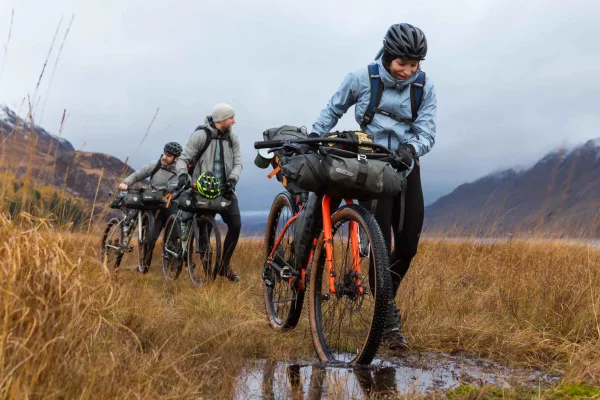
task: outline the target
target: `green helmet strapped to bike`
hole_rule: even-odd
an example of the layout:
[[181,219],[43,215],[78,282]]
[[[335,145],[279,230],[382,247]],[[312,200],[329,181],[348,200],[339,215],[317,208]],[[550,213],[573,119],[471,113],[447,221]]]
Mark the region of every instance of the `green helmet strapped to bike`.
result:
[[212,173],[208,172],[203,172],[198,178],[196,182],[196,186],[199,193],[204,197],[209,199],[213,199],[219,197],[221,190],[219,181]]

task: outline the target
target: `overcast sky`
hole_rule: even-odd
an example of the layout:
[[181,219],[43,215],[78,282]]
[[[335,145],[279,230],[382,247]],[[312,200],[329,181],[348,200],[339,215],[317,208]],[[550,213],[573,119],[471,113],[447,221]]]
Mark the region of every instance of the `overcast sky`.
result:
[[[427,203],[460,184],[504,167],[530,165],[550,150],[600,136],[598,102],[600,95],[600,4],[596,1],[484,1],[480,0],[360,1],[183,1],[171,2],[155,0],[130,1],[3,0],[0,6],[0,101],[17,111],[25,97],[32,96],[60,18],[64,17],[37,96],[36,122],[53,133],[58,133],[63,108],[69,115],[62,135],[78,149],[109,153],[129,162],[135,168],[157,158],[166,140],[185,141],[216,102],[229,102],[237,111],[235,130],[241,138],[245,167],[240,185],[248,195],[277,192],[281,186],[264,178],[265,172],[252,165],[255,152],[252,145],[266,128],[287,124],[310,126],[347,73],[371,62],[389,25],[407,21],[425,30],[430,50],[422,67],[436,84],[438,105],[436,145],[422,160],[423,185]],[[56,56],[72,14],[74,19],[50,87]],[[352,109],[336,128],[357,129]],[[158,114],[144,143],[139,146],[158,107]],[[7,43],[12,9],[15,13],[11,40]]]

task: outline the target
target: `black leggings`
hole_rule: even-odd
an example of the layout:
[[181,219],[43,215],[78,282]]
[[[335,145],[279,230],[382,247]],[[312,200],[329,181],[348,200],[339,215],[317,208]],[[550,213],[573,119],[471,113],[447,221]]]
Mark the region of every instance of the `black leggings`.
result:
[[241,216],[237,196],[234,195],[230,205],[226,211],[219,213],[227,227],[227,233],[224,240],[223,246],[222,267],[222,271],[226,271],[229,267],[231,258],[237,245],[242,225],[241,222]]
[[416,253],[423,225],[424,215],[424,204],[420,174],[420,166],[417,162],[408,177],[406,190],[404,195],[405,207],[403,226],[401,233],[396,233],[400,221],[401,203],[401,194],[393,198],[379,199],[376,208],[375,217],[383,233],[387,248],[391,249],[391,236],[394,232],[394,251],[389,255],[394,297],[403,278],[406,274]]

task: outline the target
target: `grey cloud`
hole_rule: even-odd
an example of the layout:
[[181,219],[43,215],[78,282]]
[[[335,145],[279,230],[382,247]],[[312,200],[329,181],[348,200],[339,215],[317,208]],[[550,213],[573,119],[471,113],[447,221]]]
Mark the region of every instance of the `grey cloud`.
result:
[[[156,0],[87,2],[69,1],[42,2],[9,0],[0,7],[0,44],[4,42],[11,9],[15,8],[15,22],[5,67],[0,87],[0,102],[16,108],[27,94],[32,94],[58,20],[64,13],[66,22],[73,12],[75,19],[55,75],[42,123],[51,132],[57,132],[64,107],[70,115],[63,134],[77,148],[110,153],[123,159],[129,156],[134,168],[157,156],[165,140],[185,141],[215,102],[227,102],[235,106],[239,120],[235,128],[242,140],[245,168],[240,189],[250,197],[263,192],[273,193],[281,188],[276,182],[265,182],[264,173],[253,166],[253,142],[260,139],[262,130],[285,123],[310,126],[346,73],[369,63],[377,51],[386,28],[392,23],[407,20],[423,28],[429,37],[430,53],[423,67],[436,84],[439,110],[437,142],[431,153],[423,159],[423,182],[427,202],[460,184],[506,166],[528,164],[560,145],[580,143],[595,135],[600,118],[595,106],[600,80],[600,53],[594,43],[600,32],[597,22],[600,6],[590,1],[470,1],[448,2],[434,0],[421,2],[309,1],[197,2],[183,1],[172,4]],[[356,129],[352,109],[336,127]],[[161,108],[147,139],[139,146],[154,113]],[[46,94],[49,71],[38,94]]]

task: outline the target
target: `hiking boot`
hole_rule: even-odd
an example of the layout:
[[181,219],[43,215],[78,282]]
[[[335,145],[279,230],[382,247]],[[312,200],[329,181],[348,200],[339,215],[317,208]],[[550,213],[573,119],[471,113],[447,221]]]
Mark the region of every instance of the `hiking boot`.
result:
[[395,351],[405,351],[409,349],[409,346],[407,341],[402,335],[398,329],[392,331],[386,332],[384,331],[382,342],[382,346],[386,347],[390,350]]
[[229,266],[229,267],[222,268],[219,272],[219,276],[221,276],[233,282],[239,282],[241,279],[239,275]]
[[394,302],[390,304],[388,308],[386,325],[383,334],[382,345],[393,351],[401,351],[406,350],[409,348],[407,340],[401,335],[401,316],[394,300]]

